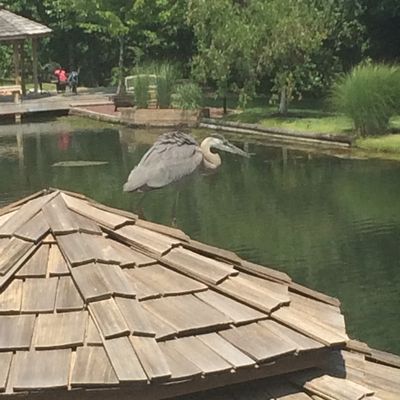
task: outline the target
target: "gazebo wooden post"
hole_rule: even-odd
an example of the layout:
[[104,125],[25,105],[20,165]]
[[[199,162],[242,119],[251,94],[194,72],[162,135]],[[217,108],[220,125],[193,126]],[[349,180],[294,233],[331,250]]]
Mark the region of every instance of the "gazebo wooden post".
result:
[[34,92],[37,93],[38,91],[38,64],[37,45],[37,41],[36,37],[32,37],[32,51],[33,65],[32,70],[33,76]]
[[19,41],[15,41],[13,44],[13,48],[14,54],[13,52],[14,64],[15,84],[18,85],[22,84],[21,83],[20,66],[20,45]]
[[26,94],[26,89],[25,70],[25,51],[24,46],[25,42],[21,40],[20,45],[20,58],[21,78],[21,87],[23,96],[27,95]]
[[[20,61],[20,43],[19,41],[15,41],[14,43],[13,41],[13,50],[14,66],[15,84],[17,85],[21,85]],[[15,97],[14,102],[20,102],[19,93],[15,93],[16,99]]]

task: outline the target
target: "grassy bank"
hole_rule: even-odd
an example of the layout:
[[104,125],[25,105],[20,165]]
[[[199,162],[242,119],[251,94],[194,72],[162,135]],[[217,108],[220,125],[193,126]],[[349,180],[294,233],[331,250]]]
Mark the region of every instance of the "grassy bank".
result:
[[[360,138],[356,140],[355,144],[357,148],[364,150],[385,153],[400,153],[400,134],[389,134],[391,135],[386,135],[378,137]],[[400,116],[398,119],[400,123]]]
[[[367,152],[382,153],[400,153],[400,115],[392,118],[390,122],[390,130],[391,134],[377,137],[357,138],[353,129],[352,121],[345,116],[332,113],[324,102],[319,100],[307,100],[293,103],[287,116],[282,116],[278,115],[275,107],[268,105],[265,98],[254,99],[247,109],[242,112],[234,108],[238,106],[234,98],[228,98],[228,106],[232,110],[224,119],[231,121],[259,124],[266,127],[289,129],[300,133],[327,133],[340,136],[353,136],[355,139],[354,143],[355,147]],[[218,106],[215,102],[209,100],[207,106]]]

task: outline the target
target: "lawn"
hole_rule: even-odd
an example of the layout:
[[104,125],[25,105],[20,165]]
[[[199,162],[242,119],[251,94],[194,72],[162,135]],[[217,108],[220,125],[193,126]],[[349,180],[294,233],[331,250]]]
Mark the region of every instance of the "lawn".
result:
[[[326,133],[342,135],[344,134],[349,135],[352,131],[352,124],[350,120],[343,116],[333,114],[324,101],[312,99],[307,99],[300,101],[293,102],[286,116],[281,116],[277,114],[277,107],[269,104],[265,97],[260,97],[252,100],[244,111],[239,111],[237,107],[237,102],[235,98],[231,96],[228,99],[228,108],[232,111],[225,118],[226,120],[247,123],[259,124],[265,127],[281,128],[293,130],[294,131],[312,133]],[[217,102],[210,98],[206,100],[207,106],[222,106]]]
[[[311,134],[326,133],[333,135],[343,135],[356,137],[351,120],[343,115],[336,114],[330,111],[325,101],[310,99],[292,103],[287,116],[281,116],[277,114],[277,107],[268,104],[266,98],[260,98],[254,99],[244,111],[237,110],[237,101],[232,97],[228,97],[228,107],[232,110],[224,119],[230,121],[258,124],[265,127],[289,129],[294,132]],[[355,147],[366,151],[378,153],[400,153],[400,116],[396,116],[390,120],[390,134],[378,137],[358,138],[354,143]],[[208,106],[221,106],[213,99],[208,99],[206,102]]]

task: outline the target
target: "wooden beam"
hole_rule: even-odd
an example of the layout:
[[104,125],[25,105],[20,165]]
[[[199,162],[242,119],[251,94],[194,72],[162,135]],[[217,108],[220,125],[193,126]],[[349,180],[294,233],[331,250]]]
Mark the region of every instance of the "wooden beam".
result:
[[[13,44],[13,52],[14,66],[15,84],[17,85],[21,85],[21,76],[20,55],[20,42],[16,40]],[[16,103],[20,101],[19,94],[14,98],[14,102]]]
[[13,43],[13,51],[14,51],[13,55],[14,63],[14,69],[15,83],[16,85],[20,85],[21,84],[20,67],[20,52],[19,45],[20,47],[20,42],[17,41]]
[[38,64],[37,45],[37,40],[34,36],[32,39],[32,57],[33,61],[32,70],[33,76],[34,92],[38,94]]
[[26,94],[26,89],[25,70],[25,51],[24,46],[25,42],[21,40],[20,45],[20,61],[21,79],[21,83],[22,95],[25,96]]

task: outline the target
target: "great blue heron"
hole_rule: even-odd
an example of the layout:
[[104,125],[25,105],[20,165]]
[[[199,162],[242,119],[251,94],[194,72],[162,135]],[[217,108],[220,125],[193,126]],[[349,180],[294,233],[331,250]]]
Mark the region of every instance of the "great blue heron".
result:
[[162,134],[158,138],[151,148],[147,151],[138,164],[130,173],[128,179],[123,188],[125,192],[144,191],[157,189],[178,181],[185,177],[190,175],[202,167],[209,170],[214,170],[221,165],[221,159],[218,153],[212,151],[212,149],[220,150],[248,157],[248,153],[235,146],[229,142],[221,135],[213,135],[204,139],[199,145],[193,137],[178,130]]

